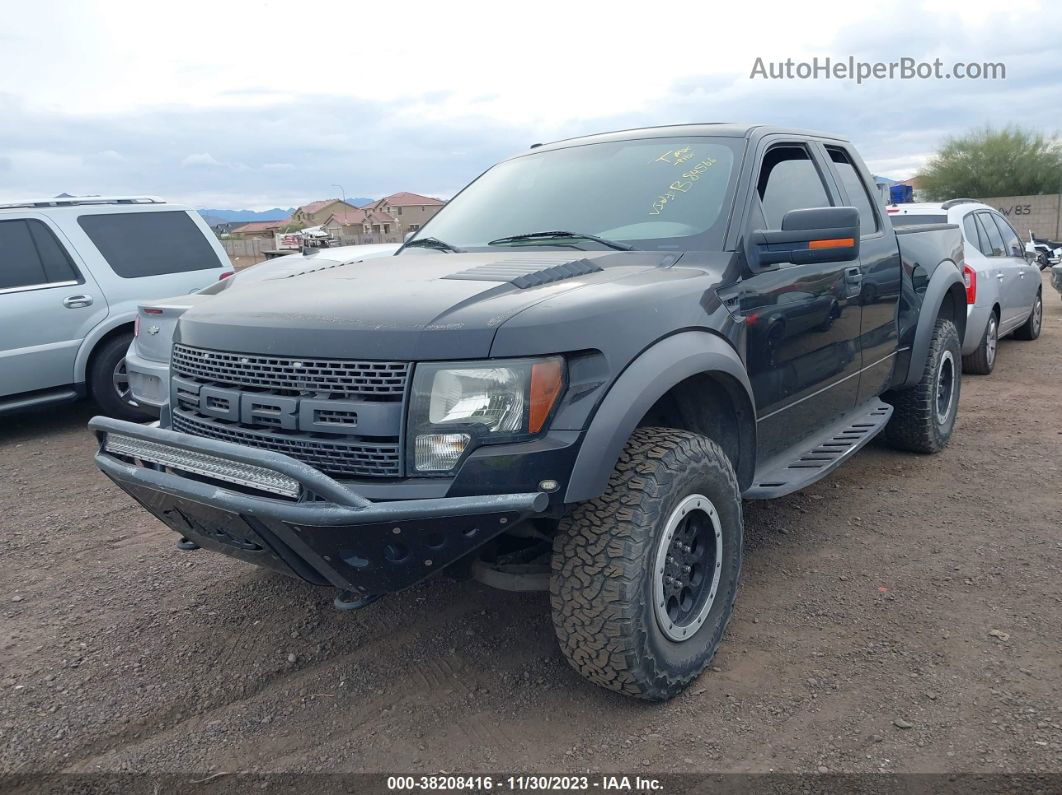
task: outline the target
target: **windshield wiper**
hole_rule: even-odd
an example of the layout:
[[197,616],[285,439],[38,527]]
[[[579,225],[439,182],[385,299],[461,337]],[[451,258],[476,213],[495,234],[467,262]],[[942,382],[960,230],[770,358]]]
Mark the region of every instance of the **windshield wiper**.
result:
[[634,250],[632,246],[592,235],[567,231],[555,230],[516,235],[500,238],[490,241],[487,245],[503,245],[528,241],[556,239],[587,240],[593,241],[616,250],[629,251]]
[[415,239],[406,243],[404,247],[421,247],[434,249],[451,253],[462,253],[462,250],[446,242],[434,237],[428,237]]

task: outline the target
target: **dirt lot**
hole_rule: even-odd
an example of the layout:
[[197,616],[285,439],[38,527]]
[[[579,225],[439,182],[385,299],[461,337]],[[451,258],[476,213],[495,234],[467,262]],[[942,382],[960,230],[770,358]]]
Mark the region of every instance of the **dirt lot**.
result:
[[0,423],[0,770],[231,772],[328,770],[347,771],[605,770],[650,771],[1062,771],[1062,401],[1062,303],[1045,282],[1045,332],[1037,343],[1002,341],[995,375],[964,380],[958,429],[947,452],[925,458],[873,447],[824,482],[777,502],[747,504],[747,558],[737,611],[715,665],[686,694],[666,706],[636,703],[589,685],[568,668],[554,645],[546,595],[497,593],[475,583],[433,582],[350,615],[333,610],[331,593],[204,552],[182,553],[174,548],[175,535],[150,518],[93,468],[86,405]]

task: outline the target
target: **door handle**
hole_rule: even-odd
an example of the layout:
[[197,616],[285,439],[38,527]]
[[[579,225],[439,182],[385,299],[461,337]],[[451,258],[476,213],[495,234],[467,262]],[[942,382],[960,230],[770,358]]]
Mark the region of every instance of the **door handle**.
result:
[[76,295],[65,298],[62,304],[67,308],[79,308],[91,306],[93,302],[93,297],[88,295]]
[[1002,280],[1005,278],[1005,274],[1001,273],[997,273],[996,276],[997,279]]
[[859,285],[862,281],[862,274],[861,269],[857,266],[845,268],[845,280],[848,285]]

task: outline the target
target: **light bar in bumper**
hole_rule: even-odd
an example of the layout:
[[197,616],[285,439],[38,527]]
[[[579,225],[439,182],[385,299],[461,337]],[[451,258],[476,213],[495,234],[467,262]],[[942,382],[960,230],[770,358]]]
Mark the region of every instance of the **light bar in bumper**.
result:
[[[372,502],[314,468],[283,454],[97,416],[88,425],[101,442],[95,457],[98,468],[169,527],[205,547],[314,582],[363,593],[396,591],[426,577],[492,538],[520,518],[546,510],[550,499],[544,492]],[[229,484],[261,493],[240,491]]]
[[105,433],[102,443],[102,451],[109,453],[134,458],[142,461],[201,475],[297,499],[302,487],[296,479],[264,467],[225,459],[221,457],[200,452],[180,449],[170,445],[118,433]]

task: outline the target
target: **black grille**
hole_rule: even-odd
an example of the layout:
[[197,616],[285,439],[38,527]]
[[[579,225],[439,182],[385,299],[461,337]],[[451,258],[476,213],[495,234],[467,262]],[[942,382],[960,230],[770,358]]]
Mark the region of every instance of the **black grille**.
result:
[[267,356],[203,350],[179,344],[173,346],[171,365],[175,373],[199,380],[223,383],[227,385],[289,390],[297,392],[327,392],[337,396],[351,397],[378,396],[403,396],[407,384],[410,365],[404,362],[361,361]]
[[171,414],[173,430],[282,453],[297,459],[329,475],[341,477],[402,477],[401,455],[402,418],[401,407],[411,367],[408,363],[285,357],[206,350],[175,343],[172,354]]
[[183,411],[172,411],[172,428],[179,432],[214,438],[285,454],[304,462],[328,474],[352,477],[398,477],[401,471],[399,445],[395,443],[380,443],[349,440],[345,437],[324,438],[302,434],[275,433],[267,431],[255,431],[239,425],[195,416]]

